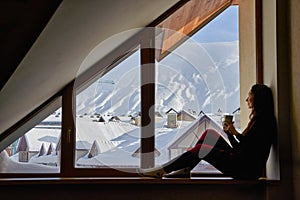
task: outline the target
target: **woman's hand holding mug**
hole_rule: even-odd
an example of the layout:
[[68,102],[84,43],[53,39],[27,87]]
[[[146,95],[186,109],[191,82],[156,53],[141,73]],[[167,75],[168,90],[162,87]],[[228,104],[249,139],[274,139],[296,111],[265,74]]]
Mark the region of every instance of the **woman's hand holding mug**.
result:
[[221,119],[222,120],[223,128],[224,132],[228,134],[237,135],[239,134],[236,130],[233,124],[234,123],[233,120],[233,116],[231,115],[223,115]]

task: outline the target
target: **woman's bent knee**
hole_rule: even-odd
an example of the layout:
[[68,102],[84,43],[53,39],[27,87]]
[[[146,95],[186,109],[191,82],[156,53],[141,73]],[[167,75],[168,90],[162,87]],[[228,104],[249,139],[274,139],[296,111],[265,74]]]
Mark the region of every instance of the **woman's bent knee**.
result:
[[197,143],[197,144],[202,143],[209,138],[209,140],[218,139],[220,136],[220,132],[219,134],[216,130],[212,129],[209,129],[205,130],[199,139]]

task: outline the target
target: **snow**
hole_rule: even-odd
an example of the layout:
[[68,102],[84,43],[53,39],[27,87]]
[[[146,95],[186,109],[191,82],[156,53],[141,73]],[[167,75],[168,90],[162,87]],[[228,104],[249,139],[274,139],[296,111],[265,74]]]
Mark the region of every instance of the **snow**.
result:
[[[92,158],[88,158],[87,155],[79,159],[76,163],[79,166],[108,166],[112,167],[125,166],[139,166],[140,162],[140,158],[132,156],[134,152],[140,148],[140,128],[136,126],[136,128],[113,139],[114,142],[118,141],[119,145],[111,149]],[[171,144],[179,137],[185,132],[187,126],[193,122],[180,122],[179,127],[175,129],[171,128],[167,128],[162,124],[166,123],[163,121],[156,124],[155,148],[160,152],[160,156],[156,158],[156,164],[159,165],[169,160],[169,156],[168,149],[169,145]],[[111,132],[118,132],[117,126],[111,126]]]
[[[159,165],[169,160],[169,146],[188,130],[189,126],[196,122],[199,118],[192,122],[179,122],[179,128],[167,128],[165,112],[171,108],[178,111],[185,110],[194,111],[197,115],[201,111],[208,113],[213,113],[219,121],[218,111],[231,113],[239,107],[239,71],[238,42],[216,43],[201,44],[190,41],[184,43],[157,65],[156,101],[155,108],[163,117],[162,121],[156,123],[155,148],[160,152],[160,156],[156,157],[156,164]],[[76,165],[93,167],[106,166],[139,166],[141,158],[132,156],[140,147],[140,127],[130,123],[130,116],[136,116],[140,111],[140,86],[138,61],[140,56],[138,51],[119,66],[109,72],[77,96],[76,131],[76,149],[89,151],[96,140],[100,153],[90,158],[85,154],[76,161]],[[29,144],[29,150],[38,152],[43,144],[46,151],[52,143],[54,150],[59,140],[61,131],[61,108],[44,120],[48,123],[38,125],[26,134]],[[0,172],[13,173],[20,171],[33,172],[51,172],[55,173],[59,171],[59,167],[52,167],[40,165],[34,163],[59,165],[59,159],[56,151],[50,155],[34,156],[26,163],[17,162],[18,154],[9,158],[4,150],[0,158]],[[121,121],[112,122],[107,120],[114,115],[120,117]],[[106,122],[97,122],[99,116],[103,117]]]
[[33,163],[47,165],[54,166],[58,166],[60,162],[59,159],[58,154],[57,156],[55,152],[54,154],[39,156],[40,157],[36,156],[33,156],[29,161],[29,163]]
[[1,152],[0,153],[0,173],[44,173],[59,173],[59,168],[57,167],[53,167],[35,164],[29,163],[25,163],[17,162],[9,158],[6,152],[7,151],[3,151]]
[[42,128],[34,128],[27,132],[26,135],[29,147],[29,151],[39,151],[43,143],[45,148],[47,151],[51,143],[52,145],[52,147],[55,148],[61,133],[61,130],[59,129],[52,129],[46,127]]

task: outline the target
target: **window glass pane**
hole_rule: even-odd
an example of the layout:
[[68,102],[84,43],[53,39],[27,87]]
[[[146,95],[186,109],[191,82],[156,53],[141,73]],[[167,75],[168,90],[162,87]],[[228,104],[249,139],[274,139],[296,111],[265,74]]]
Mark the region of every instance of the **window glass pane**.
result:
[[1,152],[0,165],[0,172],[3,173],[60,173],[60,147],[61,125],[61,108],[60,108],[42,121],[33,128],[14,142]]
[[[221,117],[222,113],[228,113],[235,114],[235,126],[239,129],[239,116],[240,98],[239,93],[240,89],[239,84],[239,50],[238,27],[238,6],[231,6],[200,30],[157,63],[156,116],[156,142],[155,147],[158,152],[155,157],[156,165],[160,165],[181,154],[194,146],[201,135],[207,128],[213,128],[222,134]],[[203,161],[193,170],[204,172],[217,172],[214,167]]]
[[139,152],[140,146],[140,68],[140,51],[137,50],[123,61],[87,88],[77,95],[76,100],[76,160],[75,167],[94,168],[109,167],[113,168],[118,167],[126,168],[139,166],[140,158]]

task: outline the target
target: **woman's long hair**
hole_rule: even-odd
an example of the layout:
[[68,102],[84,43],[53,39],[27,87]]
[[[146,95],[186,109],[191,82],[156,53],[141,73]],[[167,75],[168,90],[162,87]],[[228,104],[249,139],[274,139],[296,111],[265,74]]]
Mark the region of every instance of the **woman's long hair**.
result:
[[266,119],[270,119],[270,120],[274,118],[274,103],[272,91],[269,87],[263,84],[256,84],[252,86],[251,91],[253,95],[253,107],[252,111],[249,116],[250,120],[247,127],[246,128],[243,132],[243,135],[246,135],[254,124],[257,119],[260,118]]

